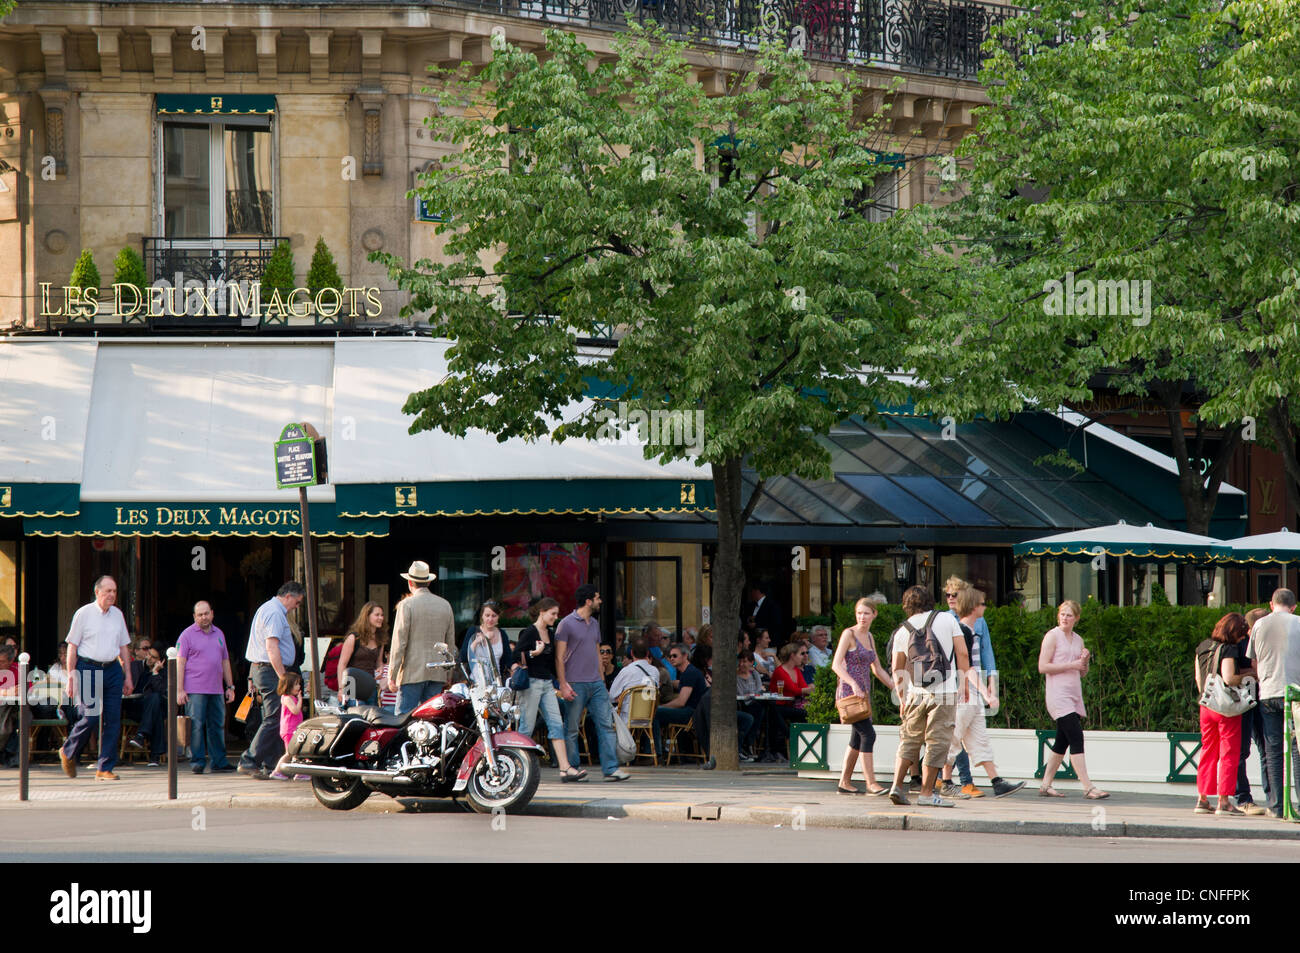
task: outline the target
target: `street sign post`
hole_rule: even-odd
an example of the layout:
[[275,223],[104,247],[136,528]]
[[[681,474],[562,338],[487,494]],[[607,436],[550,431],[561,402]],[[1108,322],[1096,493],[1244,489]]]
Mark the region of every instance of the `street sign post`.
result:
[[323,693],[317,643],[317,614],[314,547],[311,536],[306,487],[328,482],[325,447],[325,442],[312,425],[305,423],[293,423],[284,427],[274,446],[277,489],[297,487],[299,492],[303,546],[308,629],[308,647],[312,668],[310,691],[313,706]]

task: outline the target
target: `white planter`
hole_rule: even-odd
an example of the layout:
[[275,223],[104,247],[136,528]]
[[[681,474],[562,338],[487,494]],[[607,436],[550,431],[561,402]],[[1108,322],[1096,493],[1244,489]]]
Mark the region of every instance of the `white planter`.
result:
[[[1168,783],[1170,743],[1164,732],[1127,732],[1085,730],[1085,750],[1090,778],[1109,790],[1195,795],[1194,783]],[[1012,779],[1033,781],[1038,765],[1038,739],[1034,730],[989,728],[988,733],[1000,775]],[[898,744],[898,726],[877,726],[874,750],[874,768],[878,780],[887,784],[892,772]],[[838,778],[850,735],[850,726],[830,725],[827,742],[827,761],[832,771],[799,771],[799,777]],[[1246,770],[1254,791],[1260,791],[1259,763],[1253,747]],[[977,765],[971,765],[976,784],[987,788],[987,774]],[[1078,781],[1059,781],[1058,786],[1078,789]],[[1193,773],[1188,766],[1179,773]],[[861,777],[860,766],[854,774]]]

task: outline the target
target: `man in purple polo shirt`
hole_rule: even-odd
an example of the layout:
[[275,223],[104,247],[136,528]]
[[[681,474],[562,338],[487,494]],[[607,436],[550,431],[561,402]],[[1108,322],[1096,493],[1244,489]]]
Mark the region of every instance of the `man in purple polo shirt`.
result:
[[616,736],[608,694],[602,674],[599,658],[600,627],[594,616],[602,603],[595,585],[585,584],[578,587],[575,594],[577,609],[560,622],[554,637],[557,644],[555,662],[561,697],[568,703],[566,711],[566,732],[569,763],[578,764],[577,736],[584,708],[589,712],[597,729],[599,755],[605,780],[615,782],[627,779],[631,776],[619,768]]
[[186,712],[191,722],[191,768],[194,774],[204,774],[206,759],[211,759],[213,773],[233,772],[236,768],[227,761],[225,742],[225,706],[234,700],[233,676],[223,631],[213,625],[213,610],[207,601],[198,601],[193,608],[194,623],[181,633],[178,643],[178,679],[181,689],[177,697],[178,703],[186,706]]

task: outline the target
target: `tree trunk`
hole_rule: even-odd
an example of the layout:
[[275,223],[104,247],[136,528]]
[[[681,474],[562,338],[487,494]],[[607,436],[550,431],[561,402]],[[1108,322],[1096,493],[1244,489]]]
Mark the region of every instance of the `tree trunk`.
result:
[[718,524],[718,541],[717,552],[711,571],[710,621],[713,628],[710,752],[720,770],[738,771],[736,684],[738,643],[743,579],[741,548],[744,527],[762,485],[757,485],[748,506],[742,500],[741,459],[734,458],[712,465]]
[[1267,424],[1271,435],[1283,462],[1286,479],[1287,497],[1293,513],[1300,510],[1300,460],[1297,456],[1297,447],[1295,431],[1292,425],[1289,408],[1285,399],[1270,408],[1267,414]]

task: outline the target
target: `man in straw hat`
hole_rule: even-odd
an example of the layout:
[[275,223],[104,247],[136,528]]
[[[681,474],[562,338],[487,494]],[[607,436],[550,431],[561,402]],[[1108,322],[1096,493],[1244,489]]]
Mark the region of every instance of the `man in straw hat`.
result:
[[436,578],[427,563],[417,560],[410,565],[408,572],[399,574],[407,581],[410,595],[399,602],[396,609],[390,656],[390,682],[398,694],[396,713],[401,714],[412,710],[442,691],[445,682],[432,677],[442,675],[442,670],[429,669],[428,664],[435,661],[434,646],[442,642],[455,654],[454,617],[449,602],[429,590],[430,583]]

